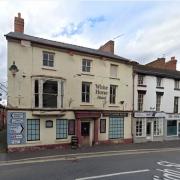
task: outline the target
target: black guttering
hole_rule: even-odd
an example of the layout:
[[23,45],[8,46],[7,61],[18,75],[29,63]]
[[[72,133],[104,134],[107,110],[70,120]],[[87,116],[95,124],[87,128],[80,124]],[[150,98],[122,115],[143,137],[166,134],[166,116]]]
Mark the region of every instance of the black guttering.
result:
[[11,39],[20,40],[25,40],[42,45],[46,45],[46,46],[58,48],[74,51],[88,54],[93,55],[99,56],[107,58],[114,59],[126,64],[131,64],[131,62],[130,60],[107,52],[103,52],[99,50],[75,45],[59,42],[45,39],[28,35],[22,33],[16,32],[11,32],[5,35],[5,36],[7,40]]
[[173,70],[169,70],[165,69],[154,68],[144,65],[134,65],[133,68],[134,72],[137,73],[147,75],[162,77],[171,78],[175,79],[180,80],[180,71]]

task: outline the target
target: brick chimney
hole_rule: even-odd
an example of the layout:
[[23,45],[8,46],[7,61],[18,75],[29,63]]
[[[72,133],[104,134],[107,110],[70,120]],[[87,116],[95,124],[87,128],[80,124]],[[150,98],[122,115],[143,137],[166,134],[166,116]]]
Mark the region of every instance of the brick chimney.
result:
[[170,58],[172,59],[170,60],[167,62],[166,61],[165,67],[166,65],[166,69],[175,70],[176,70],[177,59],[176,61],[175,56],[174,56]]
[[177,59],[176,61],[175,57],[171,57],[171,60],[167,61],[168,62],[164,61],[167,59],[163,58],[158,58],[158,59],[147,64],[145,65],[148,66],[156,68],[165,69],[172,70],[176,70]]
[[155,60],[145,65],[152,67],[159,68],[164,68],[165,64],[165,58],[157,58],[157,60]]
[[19,32],[24,33],[24,20],[25,19],[21,18],[21,13],[18,13],[18,17],[15,17],[14,20],[14,32]]
[[108,52],[114,54],[114,41],[111,40],[109,41],[100,47],[99,50],[104,52]]

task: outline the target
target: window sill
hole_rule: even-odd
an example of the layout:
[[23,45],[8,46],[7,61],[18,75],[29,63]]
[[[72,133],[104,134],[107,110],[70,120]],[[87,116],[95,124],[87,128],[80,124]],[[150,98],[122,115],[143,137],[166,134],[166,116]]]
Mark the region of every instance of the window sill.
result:
[[109,107],[121,107],[118,105],[109,105]]
[[45,70],[58,71],[52,67],[47,67],[49,66],[45,67],[47,66],[43,66],[42,69]]
[[64,139],[56,139],[55,142],[67,142],[68,140],[68,138]]
[[138,84],[138,87],[147,87],[147,85],[142,84]]
[[35,141],[27,141],[26,140],[27,144],[40,144],[42,142],[39,140]]
[[91,76],[95,76],[95,75],[90,73],[84,72],[80,74],[82,75]]
[[173,89],[179,91],[180,91],[180,89],[176,88]]
[[167,137],[178,137],[178,135],[167,135]]
[[87,103],[85,104],[80,104],[80,106],[94,106],[94,104],[88,103],[90,104]]
[[158,86],[155,88],[160,89],[164,89],[164,87],[160,87]]
[[109,77],[110,79],[119,80],[120,80],[120,78],[114,77]]

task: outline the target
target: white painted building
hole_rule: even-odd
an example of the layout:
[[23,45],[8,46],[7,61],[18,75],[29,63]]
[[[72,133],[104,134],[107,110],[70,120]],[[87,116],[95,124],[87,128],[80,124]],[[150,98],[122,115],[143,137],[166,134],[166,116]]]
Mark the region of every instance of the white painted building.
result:
[[[159,141],[175,139],[179,139],[180,127],[180,113],[179,115],[180,109],[179,103],[180,91],[180,72],[175,70],[171,70],[162,68],[155,68],[150,66],[144,65],[134,65],[134,108],[133,131],[133,136],[134,142]],[[170,60],[175,62],[175,59]],[[171,63],[170,61],[167,63]]]

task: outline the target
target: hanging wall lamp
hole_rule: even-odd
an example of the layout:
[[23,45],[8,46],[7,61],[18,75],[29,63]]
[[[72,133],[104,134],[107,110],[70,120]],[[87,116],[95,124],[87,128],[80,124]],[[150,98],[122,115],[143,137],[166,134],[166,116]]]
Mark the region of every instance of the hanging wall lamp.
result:
[[10,67],[9,69],[14,77],[16,74],[19,70],[15,64],[15,61],[13,61],[13,63]]

